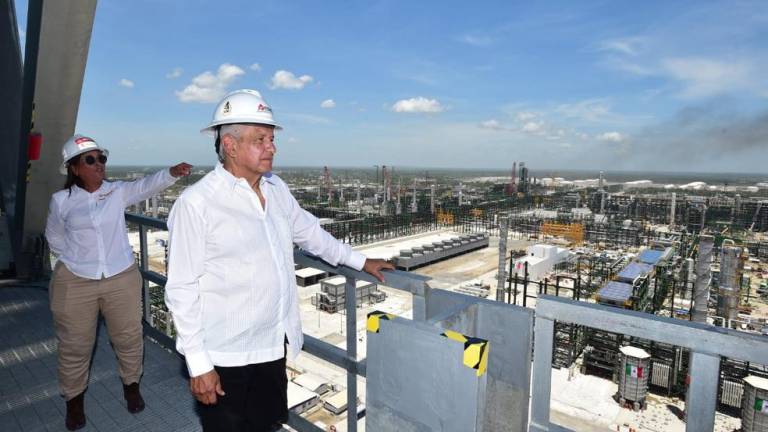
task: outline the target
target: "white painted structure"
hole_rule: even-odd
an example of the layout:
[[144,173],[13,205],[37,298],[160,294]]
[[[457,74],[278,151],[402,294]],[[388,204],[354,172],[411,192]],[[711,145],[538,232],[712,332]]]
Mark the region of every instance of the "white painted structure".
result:
[[315,393],[293,382],[289,381],[288,383],[287,390],[288,408],[298,414],[300,414],[312,408],[320,402],[319,396]]
[[558,247],[553,245],[539,244],[527,247],[525,257],[518,258],[515,262],[513,269],[520,277],[524,276],[526,261],[528,265],[529,280],[539,280],[543,279],[544,275],[552,270],[556,264],[563,262],[566,260],[570,253],[567,249]]

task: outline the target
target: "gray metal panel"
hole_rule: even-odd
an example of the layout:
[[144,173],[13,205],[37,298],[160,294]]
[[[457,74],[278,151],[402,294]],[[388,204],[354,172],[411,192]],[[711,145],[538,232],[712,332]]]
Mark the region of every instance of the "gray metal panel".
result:
[[433,288],[427,298],[428,320],[444,328],[488,340],[490,344],[485,401],[484,430],[504,432],[527,431],[530,392],[531,350],[533,331],[533,311],[529,309]]
[[487,373],[478,377],[476,371],[463,364],[464,348],[462,344],[440,335],[439,329],[422,323],[396,318],[392,320],[381,320],[379,333],[367,333],[368,354],[366,383],[367,387],[366,430],[379,432],[398,431],[428,432],[433,431],[483,431],[480,421],[482,410],[481,397],[484,393]]
[[696,352],[692,352],[690,371],[690,381],[686,401],[686,431],[706,432],[714,429],[715,414],[717,403],[720,357]]
[[653,266],[648,264],[637,262],[630,262],[624,269],[617,274],[617,280],[627,282],[632,284],[635,280],[648,274],[653,270]]
[[638,260],[643,263],[654,265],[658,263],[664,254],[664,251],[648,249],[641,252],[638,257]]
[[[18,176],[19,162],[19,137],[21,117],[22,95],[22,57],[20,49],[19,34],[16,19],[16,12],[13,1],[2,1],[0,7],[0,73],[0,152],[3,156],[0,160],[0,186],[2,190],[2,196],[0,202],[11,219],[15,216],[16,185]],[[34,30],[30,28],[27,33],[32,34]],[[5,225],[5,220],[0,222]]]
[[628,300],[632,296],[633,290],[632,285],[622,282],[611,281],[598,291],[599,301],[609,301],[622,303]]

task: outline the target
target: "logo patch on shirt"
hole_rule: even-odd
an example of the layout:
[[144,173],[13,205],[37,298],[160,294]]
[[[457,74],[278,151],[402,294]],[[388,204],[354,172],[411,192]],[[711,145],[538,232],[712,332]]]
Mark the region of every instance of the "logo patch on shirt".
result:
[[99,200],[103,200],[107,198],[108,197],[112,194],[114,190],[110,190],[110,191],[100,194],[97,199]]

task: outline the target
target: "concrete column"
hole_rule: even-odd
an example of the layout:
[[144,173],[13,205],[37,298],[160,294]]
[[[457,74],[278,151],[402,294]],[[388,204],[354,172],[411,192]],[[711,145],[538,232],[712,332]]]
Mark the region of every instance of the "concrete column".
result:
[[40,160],[33,163],[31,167],[25,206],[22,258],[18,265],[19,276],[30,276],[31,270],[40,265],[39,259],[45,260],[37,246],[45,227],[48,205],[51,194],[62,188],[65,178],[57,172],[61,161],[61,145],[74,134],[97,0],[58,0],[44,2],[35,92],[35,129],[43,135],[43,143]]

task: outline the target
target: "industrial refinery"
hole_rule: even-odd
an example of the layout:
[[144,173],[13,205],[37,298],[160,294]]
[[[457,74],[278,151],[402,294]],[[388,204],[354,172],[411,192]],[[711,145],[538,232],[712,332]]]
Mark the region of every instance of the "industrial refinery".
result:
[[[337,179],[332,168],[312,169],[290,168],[279,171],[304,209],[319,217],[324,229],[368,256],[390,260],[399,269],[428,277],[433,288],[535,310],[539,296],[547,295],[768,337],[768,188],[755,185],[660,184],[630,180],[619,183],[601,171],[591,179],[533,177],[524,163],[514,163],[511,175],[477,177],[473,173],[449,172],[434,173],[383,166],[372,169],[341,169]],[[564,425],[578,430],[583,421],[595,422],[597,430],[683,430],[690,352],[682,347],[564,322],[554,323],[553,380],[552,410]],[[304,327],[307,334],[345,347],[344,325],[345,303],[344,278],[324,269],[297,264],[296,277],[301,297]],[[731,431],[748,422],[760,426],[763,416],[755,408],[755,401],[766,394],[767,366],[724,357],[720,361],[715,431]],[[312,385],[297,391],[296,408],[306,418],[327,425],[340,423],[348,414],[333,403],[344,390],[343,376],[302,358],[292,366],[295,384],[311,378]],[[414,314],[409,297],[385,284],[357,281],[355,289],[359,323],[358,352],[365,352],[365,314],[380,310],[403,318]],[[149,267],[164,274],[167,232],[148,230]],[[173,337],[173,324],[162,300],[162,287],[152,284],[152,324]],[[135,214],[163,218],[182,186],[135,207]],[[129,233],[139,256],[139,231]]]
[[315,432],[768,432],[768,81],[765,77],[768,3],[764,1],[580,2],[420,2],[396,0],[365,2],[228,1],[0,0],[0,432],[77,430],[109,432],[245,430]]

